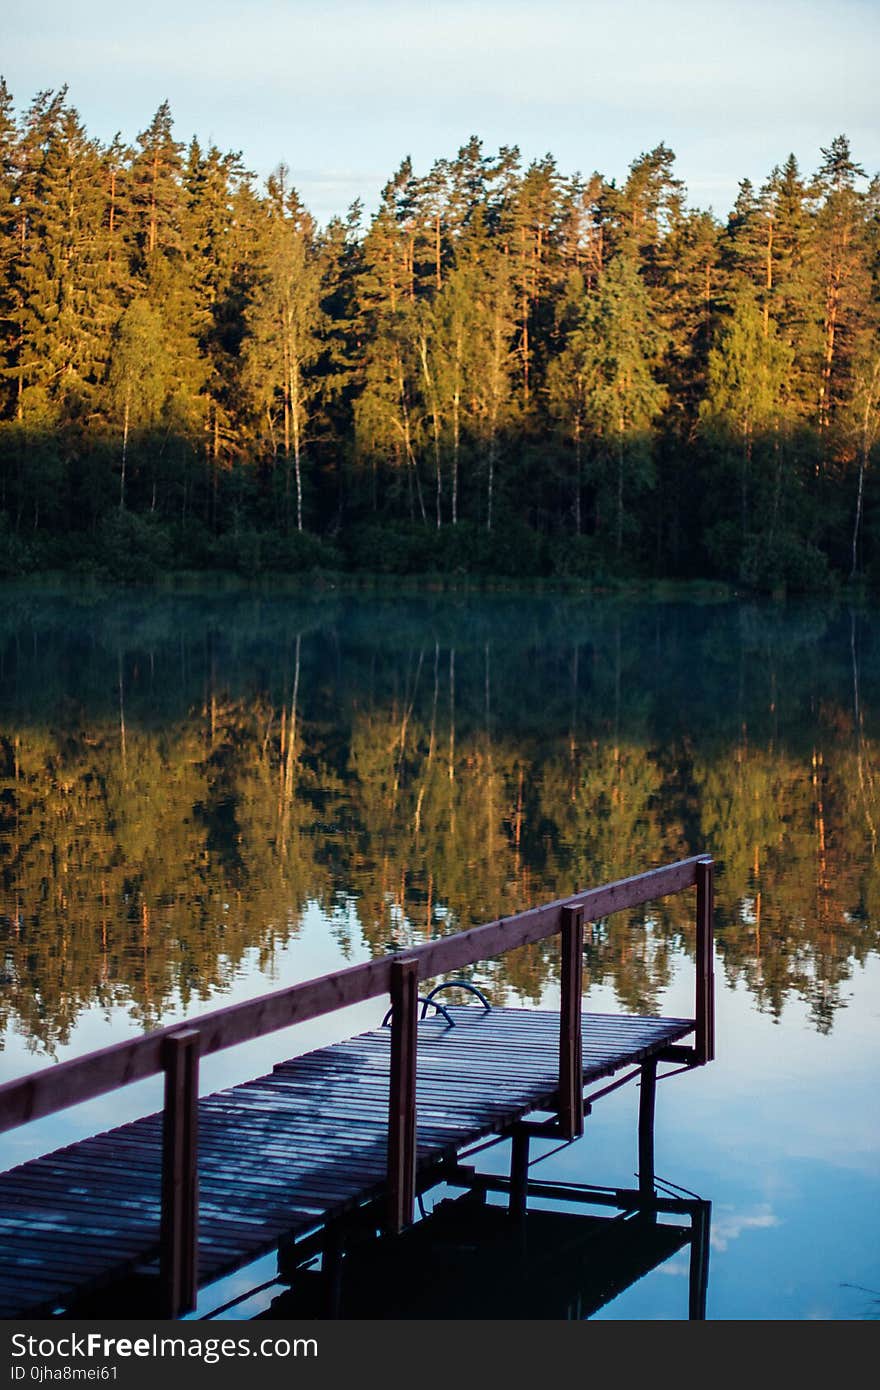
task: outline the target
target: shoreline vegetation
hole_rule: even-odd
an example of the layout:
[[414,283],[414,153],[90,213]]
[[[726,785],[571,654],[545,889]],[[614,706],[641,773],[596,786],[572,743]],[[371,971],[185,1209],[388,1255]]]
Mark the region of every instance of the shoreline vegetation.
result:
[[[383,597],[447,594],[451,596],[507,595],[611,598],[618,597],[651,601],[722,602],[753,598],[783,601],[790,596],[782,585],[770,594],[751,593],[720,580],[680,580],[619,578],[601,582],[579,577],[425,573],[391,574],[381,572],[316,570],[301,575],[269,570],[249,577],[233,570],[169,570],[145,580],[121,580],[100,571],[49,570],[0,578],[0,595],[31,594],[35,596],[100,597],[119,591],[200,597],[253,593],[269,597],[287,594],[303,597],[375,595]],[[825,592],[822,598],[852,597],[847,589]],[[853,592],[862,597],[865,588],[861,586]]]
[[614,577],[606,580],[581,577],[422,573],[392,574],[382,572],[317,570],[301,574],[268,570],[251,576],[232,570],[205,571],[170,569],[147,578],[121,578],[96,570],[65,571],[56,569],[0,578],[0,602],[11,604],[62,598],[85,608],[117,595],[189,600],[233,599],[239,596],[270,600],[288,598],[297,602],[316,603],[372,597],[381,602],[395,599],[468,601],[482,598],[583,600],[599,603],[706,606],[767,604],[780,607],[804,604],[836,609],[842,606],[853,612],[875,609],[876,593],[863,582],[833,584],[816,593],[790,590],[783,584],[764,590],[716,579],[681,579]]
[[367,218],[359,202],[321,228],[299,198],[282,163],[261,187],[236,153],[177,140],[166,102],[132,144],[91,138],[65,89],[41,91],[22,112],[0,78],[0,579],[60,573],[94,583],[174,583],[172,571],[299,587],[404,582],[424,588],[552,587],[574,592],[694,582],[718,583],[749,593],[874,592],[880,581],[880,176],[868,177],[843,134],[833,138],[810,174],[784,155],[759,187],[744,179],[726,220],[692,206],[664,142],[634,159],[624,180],[560,171],[551,153],[525,166],[515,145],[488,154],[478,137],[421,173],[405,157]]
[[613,578],[605,581],[579,577],[422,573],[390,574],[381,572],[317,570],[302,574],[269,570],[250,576],[231,570],[169,570],[146,579],[120,579],[97,570],[71,572],[57,569],[0,577],[0,595],[32,594],[36,596],[81,598],[102,597],[114,592],[147,593],[188,596],[196,598],[252,593],[269,597],[291,594],[301,597],[376,595],[381,597],[435,595],[506,595],[613,598],[699,603],[709,602],[813,600],[859,602],[874,597],[862,584],[835,587],[816,594],[790,593],[782,584],[768,593],[713,579]]

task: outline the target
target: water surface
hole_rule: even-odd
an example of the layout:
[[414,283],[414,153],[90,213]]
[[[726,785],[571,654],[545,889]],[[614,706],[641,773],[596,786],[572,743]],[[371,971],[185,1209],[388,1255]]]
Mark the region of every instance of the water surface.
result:
[[[607,599],[428,597],[422,599],[114,596],[51,598],[9,588],[0,615],[0,1075],[3,1079],[207,1008],[497,916],[579,888],[708,849],[717,858],[718,1061],[701,1072],[663,1082],[658,1099],[657,1172],[714,1202],[708,1312],[714,1317],[874,1317],[879,1306],[877,1112],[871,1065],[878,1038],[880,627],[876,615],[839,606],[640,603]],[[693,992],[693,902],[685,895],[596,925],[587,948],[588,1007],[689,1014]],[[629,1088],[596,1106],[583,1142],[546,1161],[540,1175],[630,1184],[635,1160],[635,1099]],[[151,1083],[4,1136],[3,1166],[157,1103]],[[549,942],[480,966],[472,974],[497,1003],[554,1006],[559,988],[555,947]],[[206,1086],[254,1075],[287,1051],[375,1023],[381,1002],[214,1058],[205,1065]],[[681,1256],[613,1302],[602,1315],[641,1318],[686,1316]]]

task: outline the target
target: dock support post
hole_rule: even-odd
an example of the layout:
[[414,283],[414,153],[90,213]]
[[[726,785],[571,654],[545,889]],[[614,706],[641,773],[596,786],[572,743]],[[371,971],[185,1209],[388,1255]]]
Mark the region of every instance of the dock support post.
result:
[[713,950],[713,864],[710,859],[696,864],[696,996],[695,1029],[695,1059],[698,1066],[714,1059],[714,973]]
[[344,1242],[339,1222],[332,1222],[327,1225],[322,1253],[323,1298],[324,1316],[329,1319],[338,1319],[341,1314],[344,1253]]
[[584,1130],[582,1032],[583,953],[584,933],[582,908],[563,907],[561,911],[561,961],[559,1083],[559,1122],[562,1136],[569,1141],[580,1137]]
[[700,1201],[693,1204],[691,1212],[691,1243],[689,1273],[689,1320],[706,1320],[706,1311],[710,1243],[709,1239],[711,1208],[711,1201]]
[[200,1034],[196,1028],[169,1035],[163,1045],[165,1083],[163,1121],[160,1255],[161,1299],[165,1316],[174,1318],[195,1309],[198,1285],[197,1261],[198,1241],[198,1085]]
[[524,1125],[515,1125],[512,1131],[511,1140],[511,1155],[510,1188],[508,1210],[510,1216],[518,1221],[523,1221],[526,1215],[527,1205],[529,1158],[529,1133]]
[[657,1062],[656,1058],[648,1058],[641,1066],[638,1130],[638,1175],[640,1197],[644,1200],[651,1200],[654,1196],[654,1129]]
[[389,1193],[388,1230],[394,1235],[412,1223],[414,1214],[416,1154],[416,1098],[418,963],[415,959],[394,959],[391,966],[391,1024],[388,1144],[388,1179]]

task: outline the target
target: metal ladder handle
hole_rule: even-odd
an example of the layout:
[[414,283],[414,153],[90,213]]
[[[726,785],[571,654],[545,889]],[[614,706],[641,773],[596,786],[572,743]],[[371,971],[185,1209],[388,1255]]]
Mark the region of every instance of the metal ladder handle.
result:
[[[438,1014],[442,1014],[446,1020],[448,1027],[455,1027],[454,1020],[443,1005],[437,1003],[429,997],[419,996],[417,1001],[423,1005],[422,1009],[421,1018],[424,1019],[426,1015],[426,1010],[429,1005],[435,1009]],[[389,1026],[393,1011],[393,1008],[389,1008],[382,1022],[383,1027]]]
[[[431,1003],[438,1007],[434,1001],[434,995],[447,988],[460,988],[476,996],[483,1005],[486,1013],[491,1012],[491,1006],[482,991],[468,981],[455,979],[442,982],[432,988],[423,1002],[424,1004]],[[426,1016],[423,1009],[422,1017]]]

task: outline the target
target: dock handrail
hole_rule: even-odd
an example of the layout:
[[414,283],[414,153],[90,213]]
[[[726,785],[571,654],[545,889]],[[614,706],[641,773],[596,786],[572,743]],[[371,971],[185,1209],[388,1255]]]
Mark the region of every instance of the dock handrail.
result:
[[396,1230],[412,1221],[415,1160],[415,1048],[419,981],[455,971],[557,934],[561,936],[560,1082],[559,1095],[560,1125],[569,1138],[582,1131],[581,1007],[584,924],[696,886],[696,978],[693,1065],[701,1065],[714,1057],[714,1008],[712,910],[713,860],[705,853],[588,890],[433,941],[243,1001],[49,1067],[0,1085],[0,1133],[159,1073],[165,1074],[162,1265],[167,1266],[171,1315],[193,1303],[195,1283],[195,1163],[199,1058],[387,993],[392,1001],[389,1145],[390,1225]]

